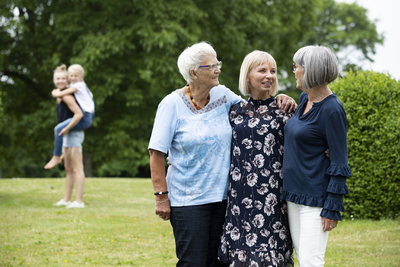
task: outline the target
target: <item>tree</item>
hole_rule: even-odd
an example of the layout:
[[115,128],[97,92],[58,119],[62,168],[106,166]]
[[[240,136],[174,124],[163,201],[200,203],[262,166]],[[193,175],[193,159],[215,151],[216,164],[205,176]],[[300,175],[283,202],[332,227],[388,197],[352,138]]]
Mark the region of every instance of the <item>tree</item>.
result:
[[[312,18],[314,22],[307,30],[301,31],[304,38],[298,43],[296,48],[291,55],[295,53],[297,49],[303,46],[319,44],[326,45],[332,48],[337,54],[339,62],[345,72],[350,69],[361,69],[347,59],[351,53],[358,53],[361,55],[360,59],[365,59],[373,62],[371,55],[375,54],[375,49],[377,44],[383,44],[384,38],[382,34],[378,34],[376,27],[376,21],[371,22],[368,18],[367,13],[368,10],[356,4],[338,3],[333,0],[323,0],[315,2],[315,11]],[[288,84],[286,93],[291,94],[295,88],[290,85],[295,84],[294,75],[289,75],[289,79],[284,81]],[[301,91],[298,89],[296,92],[299,97]],[[336,52],[345,52],[340,55]]]
[[[330,32],[320,26],[322,17],[320,10],[327,6],[334,10],[338,6],[344,6],[349,10],[358,9],[358,5],[337,4],[331,0],[278,0],[272,1],[250,0],[172,0],[167,3],[161,0],[147,1],[138,0],[109,2],[105,0],[61,0],[57,1],[39,0],[3,0],[0,5],[1,24],[0,57],[0,73],[4,78],[0,83],[7,127],[2,129],[0,144],[0,173],[5,177],[17,176],[34,177],[63,175],[58,167],[48,172],[42,169],[52,152],[52,129],[56,124],[55,103],[50,94],[52,88],[52,70],[61,63],[69,64],[78,63],[84,66],[86,72],[85,81],[93,92],[96,105],[96,115],[93,127],[86,131],[84,154],[87,159],[92,159],[94,176],[148,176],[148,156],[147,147],[157,106],[161,99],[175,89],[185,85],[176,66],[177,58],[184,48],[196,42],[207,40],[213,45],[224,65],[219,81],[238,93],[237,86],[240,65],[245,55],[255,49],[269,51],[277,60],[282,82],[291,87],[283,75],[290,72],[292,55],[302,44],[317,41],[318,33]],[[362,49],[359,43],[349,37],[358,31],[358,21],[353,21],[357,26],[346,32],[338,26],[335,31],[342,33],[330,36],[330,44],[338,44],[337,50],[355,44],[357,49]],[[371,36],[378,36],[372,22],[361,12],[362,21],[371,31],[362,35],[357,39],[369,49],[383,40]],[[333,11],[328,15],[339,24],[343,15]],[[350,41],[342,42],[347,37]]]

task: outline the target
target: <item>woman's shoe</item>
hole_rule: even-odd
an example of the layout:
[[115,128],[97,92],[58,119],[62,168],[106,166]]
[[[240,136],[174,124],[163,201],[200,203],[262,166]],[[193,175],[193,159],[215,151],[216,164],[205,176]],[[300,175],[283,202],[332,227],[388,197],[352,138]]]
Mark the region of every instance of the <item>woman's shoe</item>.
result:
[[73,202],[66,207],[67,208],[83,208],[85,207],[84,202],[79,203],[76,201]]
[[67,206],[71,204],[71,201],[65,202],[62,198],[61,200],[54,204],[54,206]]

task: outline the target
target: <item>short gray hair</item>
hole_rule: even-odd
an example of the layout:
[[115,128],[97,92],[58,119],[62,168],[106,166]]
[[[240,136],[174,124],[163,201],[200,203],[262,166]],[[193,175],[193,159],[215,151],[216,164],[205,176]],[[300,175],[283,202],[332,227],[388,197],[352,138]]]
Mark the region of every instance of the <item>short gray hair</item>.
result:
[[316,45],[314,46],[307,46],[302,48],[297,51],[293,57],[294,62],[300,65],[304,68],[304,74],[302,84],[303,89],[308,89],[328,84],[334,81],[338,76],[339,71],[338,68],[338,61],[334,53],[329,47],[325,46],[320,46]]
[[[239,90],[243,95],[248,96],[251,94],[249,83],[247,81],[248,76],[252,68],[259,66],[265,63],[267,63],[273,68],[277,69],[276,61],[274,59],[269,53],[263,51],[256,50],[246,55],[242,63],[240,71],[239,80]],[[277,77],[271,92],[271,96],[277,93],[278,87],[278,79]]]
[[203,58],[207,56],[217,56],[217,54],[213,47],[209,44],[205,42],[200,42],[186,48],[180,55],[177,62],[178,67],[181,74],[185,80],[188,84],[193,81],[189,70],[193,69],[197,71],[202,62]]

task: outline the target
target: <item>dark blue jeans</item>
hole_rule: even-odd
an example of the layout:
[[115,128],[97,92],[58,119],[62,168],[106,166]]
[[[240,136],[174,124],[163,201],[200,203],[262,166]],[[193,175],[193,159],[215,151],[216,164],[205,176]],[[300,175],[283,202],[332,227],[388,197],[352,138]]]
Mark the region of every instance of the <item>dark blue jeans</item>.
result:
[[178,207],[171,207],[171,215],[170,219],[174,234],[176,246],[176,253],[179,260],[176,266],[183,267],[226,267],[230,266],[217,260],[219,244],[225,217],[227,201],[219,202],[201,205]]

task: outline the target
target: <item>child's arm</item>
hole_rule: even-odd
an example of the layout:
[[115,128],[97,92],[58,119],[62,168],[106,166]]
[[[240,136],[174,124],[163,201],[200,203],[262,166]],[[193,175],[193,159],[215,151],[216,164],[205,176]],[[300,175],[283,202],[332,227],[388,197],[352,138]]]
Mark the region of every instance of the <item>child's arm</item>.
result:
[[83,118],[83,114],[80,108],[76,102],[75,98],[70,95],[66,95],[68,96],[63,97],[63,101],[67,104],[68,108],[74,113],[74,117],[73,115],[72,119],[69,124],[60,131],[59,136],[68,134],[68,133],[75,125],[79,123],[79,121]]
[[55,89],[52,91],[52,95],[54,98],[66,96],[64,95],[70,95],[78,91],[76,88],[72,87],[71,87],[69,88],[68,88],[64,90],[60,91],[59,89]]

